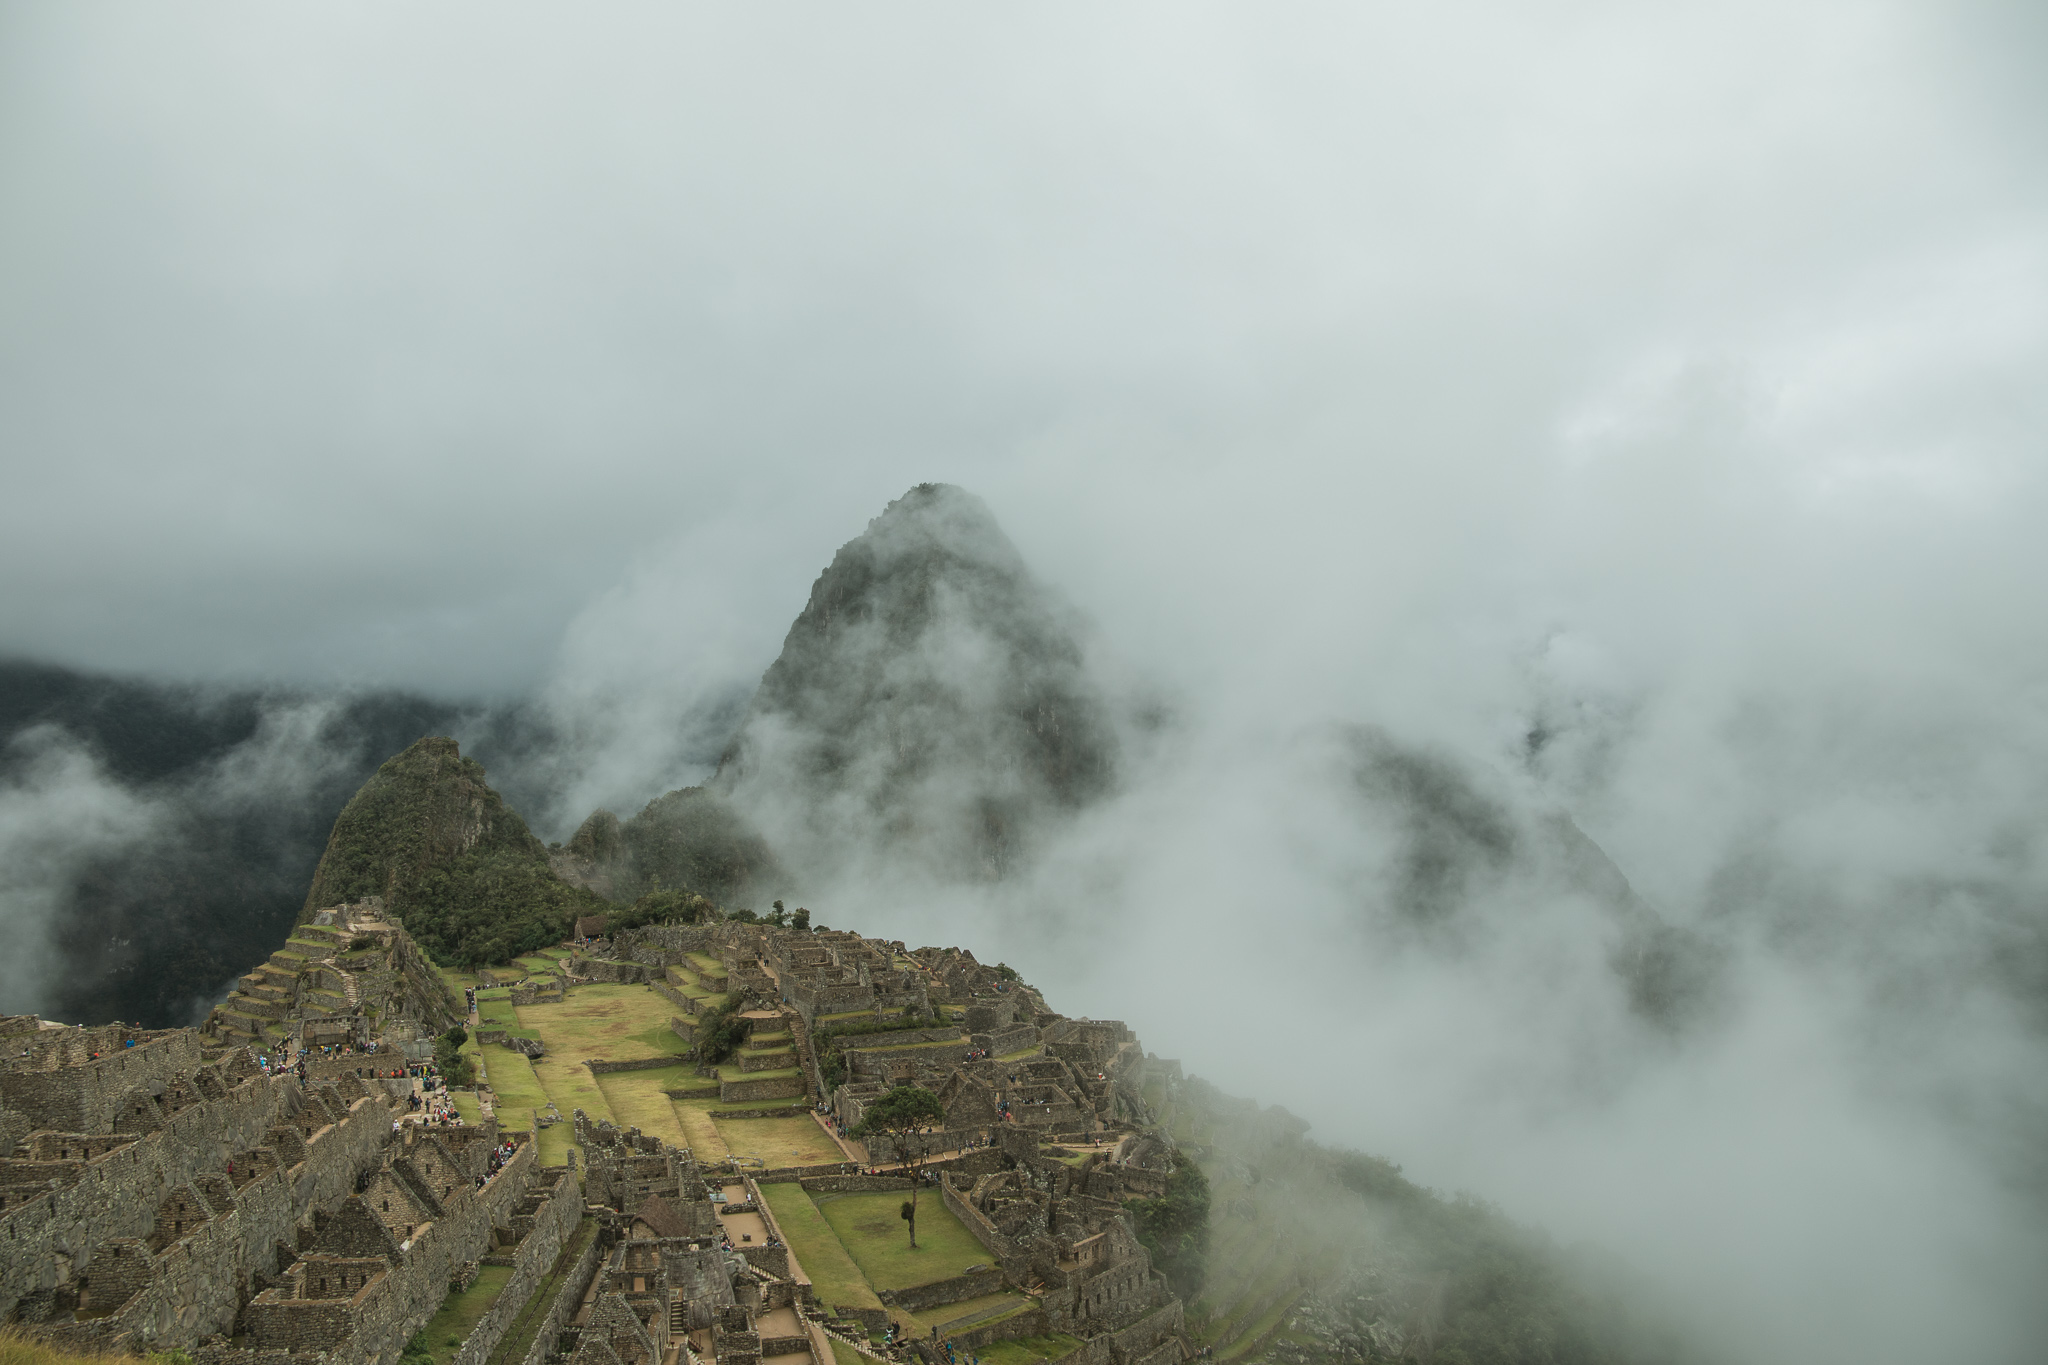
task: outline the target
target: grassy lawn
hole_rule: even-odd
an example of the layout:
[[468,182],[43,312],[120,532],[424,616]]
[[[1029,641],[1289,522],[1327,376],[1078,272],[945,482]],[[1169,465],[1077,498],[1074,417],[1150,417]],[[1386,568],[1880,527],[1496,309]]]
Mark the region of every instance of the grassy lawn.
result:
[[999,1342],[984,1347],[978,1352],[985,1365],[1035,1365],[1035,1362],[1060,1359],[1082,1345],[1079,1339],[1063,1334],[1053,1334],[1045,1337],[1023,1338]]
[[843,1152],[808,1115],[795,1117],[742,1120],[713,1118],[712,1122],[725,1147],[733,1154],[762,1158],[770,1168],[797,1165],[814,1165],[848,1160]]
[[533,1039],[537,1039],[541,1036],[537,1030],[522,1026],[515,1008],[505,996],[480,997],[478,1005],[479,1027],[503,1028],[509,1036]]
[[681,1053],[686,1045],[670,1030],[668,1022],[676,1007],[645,985],[591,984],[575,988],[563,1002],[516,1008],[520,1025],[537,1030],[550,1053],[573,1059],[630,1060]]
[[480,1124],[482,1120],[481,1107],[473,1091],[464,1091],[452,1090],[447,1093],[451,1106],[466,1123],[472,1125]]
[[991,1311],[988,1317],[980,1320],[985,1322],[1031,1304],[1033,1300],[1020,1293],[1005,1291],[995,1294],[939,1306],[926,1311],[907,1314],[925,1331],[980,1312],[1001,1309],[1000,1313]]
[[821,1214],[867,1280],[875,1289],[900,1289],[957,1276],[969,1266],[991,1264],[991,1255],[946,1208],[936,1193],[919,1193],[917,1222],[918,1246],[912,1250],[899,1209],[906,1196],[895,1191],[868,1194],[824,1195],[817,1204]]
[[527,1057],[498,1045],[492,1044],[481,1047],[481,1053],[496,1100],[497,1115],[502,1129],[531,1130],[536,1111],[544,1111],[548,1098]]
[[664,1087],[675,1083],[676,1073],[685,1069],[665,1067],[650,1070],[610,1073],[595,1078],[618,1124],[639,1127],[643,1133],[657,1136],[676,1147],[689,1145]]
[[593,1121],[604,1120],[616,1121],[605,1096],[591,1072],[579,1061],[551,1055],[532,1061],[532,1068],[542,1088],[555,1102],[567,1128],[575,1109],[581,1108]]
[[713,1163],[728,1155],[729,1149],[722,1135],[705,1107],[675,1100],[672,1105],[677,1121],[686,1138],[686,1145],[700,1163]]
[[762,1186],[762,1192],[792,1253],[812,1282],[819,1301],[831,1307],[880,1308],[880,1301],[808,1194],[796,1183]]
[[512,1267],[487,1266],[482,1268],[476,1281],[469,1289],[448,1296],[439,1310],[423,1330],[426,1342],[431,1348],[436,1365],[445,1365],[482,1316],[494,1303],[513,1273]]
[[859,1351],[853,1346],[835,1337],[827,1337],[834,1354],[834,1365],[872,1365],[879,1358]]
[[567,1154],[573,1146],[573,1128],[566,1115],[564,1122],[539,1129],[537,1136],[539,1164],[546,1166],[558,1166],[566,1164]]

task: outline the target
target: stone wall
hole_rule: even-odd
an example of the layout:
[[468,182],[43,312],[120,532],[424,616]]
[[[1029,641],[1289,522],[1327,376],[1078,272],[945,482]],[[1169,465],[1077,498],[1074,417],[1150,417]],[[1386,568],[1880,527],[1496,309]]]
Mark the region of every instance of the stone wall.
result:
[[658,969],[639,964],[593,959],[578,959],[576,966],[578,972],[592,982],[611,984],[639,984],[653,979]]
[[970,1268],[957,1276],[923,1285],[892,1291],[884,1295],[884,1301],[907,1312],[925,1312],[929,1309],[998,1293],[1004,1288],[1004,1276],[999,1269],[992,1267]]
[[672,1055],[640,1059],[617,1061],[601,1059],[587,1059],[585,1065],[594,1074],[605,1074],[628,1071],[655,1069],[678,1064],[686,1059]]
[[302,1101],[295,1080],[251,1077],[234,1087],[224,1099],[191,1105],[170,1116],[158,1130],[88,1163],[74,1183],[0,1215],[6,1253],[0,1256],[0,1318],[11,1316],[25,1295],[56,1287],[66,1267],[87,1263],[96,1247],[115,1238],[142,1238],[151,1234],[158,1205],[171,1189],[221,1168],[227,1155],[265,1145],[271,1128],[285,1122]]
[[843,1051],[849,1079],[870,1078],[887,1079],[893,1063],[907,1062],[920,1067],[943,1068],[967,1062],[969,1047],[964,1037],[957,1042],[910,1045],[850,1047]]
[[[525,1357],[518,1365],[546,1365],[556,1346],[558,1338],[574,1316],[602,1261],[607,1245],[606,1237],[593,1235],[563,1276]],[[573,1186],[575,1178],[572,1171],[570,1181]]]
[[1029,1269],[1029,1257],[998,1230],[986,1216],[953,1187],[950,1176],[941,1175],[939,1190],[944,1204],[992,1256],[1013,1282],[1023,1284]]
[[174,1080],[200,1067],[202,1036],[193,1030],[176,1030],[124,1046],[125,1040],[109,1034],[99,1057],[71,1061],[64,1053],[70,1050],[46,1045],[23,1063],[0,1074],[0,1103],[26,1116],[33,1128],[94,1134],[120,1128],[123,1100],[133,1091],[157,1096]]
[[449,1365],[484,1365],[537,1287],[547,1276],[583,1214],[579,1185],[573,1170],[564,1169],[542,1173],[542,1178],[556,1177],[555,1186],[536,1213],[532,1227],[520,1243],[513,1261],[513,1273],[489,1310],[481,1317]]
[[797,980],[790,980],[783,986],[783,999],[801,1012],[808,1021],[814,1021],[818,1015],[873,1009],[876,1003],[876,993],[871,986],[856,984],[839,984],[816,986]]
[[[278,1246],[292,1246],[304,1211],[347,1197],[361,1174],[375,1166],[389,1134],[390,1110],[379,1100],[364,1096],[353,1101],[340,1121],[317,1129],[306,1142],[300,1162],[266,1172],[227,1194],[218,1178],[194,1182],[214,1187],[207,1200],[215,1216],[153,1254],[142,1240],[114,1240],[79,1262],[77,1271],[90,1282],[101,1251],[114,1248],[124,1286],[140,1274],[147,1277],[136,1293],[107,1317],[81,1323],[75,1337],[107,1342],[126,1334],[159,1349],[189,1347],[207,1336],[231,1331],[253,1273],[276,1274]],[[149,1202],[146,1214],[155,1222],[160,1199]],[[216,1155],[215,1170],[227,1158]]]
[[1044,1335],[1050,1330],[1047,1317],[1042,1309],[1033,1307],[995,1321],[975,1326],[962,1332],[949,1334],[947,1338],[959,1350],[976,1351],[1000,1341]]
[[720,1085],[720,1099],[722,1103],[758,1101],[785,1098],[797,1098],[805,1095],[804,1083],[801,1075],[767,1079],[723,1080]]
[[1039,1045],[1039,1030],[1031,1023],[1021,1023],[991,1031],[987,1036],[989,1040],[985,1045],[992,1056],[1000,1057],[1008,1055]]
[[537,1160],[536,1144],[526,1140],[484,1188],[468,1190],[443,1217],[421,1231],[406,1254],[403,1267],[394,1269],[385,1290],[366,1307],[345,1350],[330,1358],[330,1365],[388,1365],[443,1304],[453,1272],[464,1262],[479,1259],[489,1245],[492,1228],[506,1224],[527,1191]]
[[716,952],[723,941],[722,924],[680,926],[653,925],[621,932],[615,941],[618,950],[644,962],[649,960],[644,950],[652,948],[668,956],[668,961],[690,952]]
[[896,1191],[907,1191],[913,1188],[915,1182],[906,1177],[851,1175],[827,1175],[802,1178],[798,1182],[807,1193],[850,1193]]
[[782,1280],[787,1280],[790,1274],[787,1247],[744,1244],[736,1248],[748,1264],[764,1270]]

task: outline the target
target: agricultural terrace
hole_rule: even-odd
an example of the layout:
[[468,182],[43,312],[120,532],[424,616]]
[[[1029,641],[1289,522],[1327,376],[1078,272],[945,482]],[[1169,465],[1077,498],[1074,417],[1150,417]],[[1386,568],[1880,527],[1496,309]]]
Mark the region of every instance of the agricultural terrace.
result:
[[[807,1115],[734,1119],[731,1112],[759,1110],[762,1103],[722,1104],[719,1079],[799,1077],[793,1040],[785,1030],[757,1033],[745,1044],[756,1069],[744,1071],[737,1059],[718,1069],[718,1077],[699,1077],[687,1055],[690,1045],[676,1030],[676,1006],[646,985],[590,983],[572,986],[561,1001],[514,1006],[508,984],[478,985],[478,973],[443,968],[440,974],[454,992],[477,989],[476,1029],[503,1029],[508,1037],[539,1040],[546,1054],[533,1060],[499,1043],[482,1044],[473,1037],[465,1047],[493,1092],[500,1124],[519,1129],[533,1129],[552,1103],[564,1122],[539,1128],[540,1157],[544,1163],[561,1164],[574,1143],[569,1118],[579,1107],[594,1119],[642,1129],[711,1163],[732,1155],[776,1166],[819,1164],[847,1160],[849,1153]],[[692,996],[714,1009],[725,997],[708,985],[725,981],[715,959],[693,960],[688,967],[670,969]],[[500,984],[558,974],[566,951],[531,954],[488,971]],[[637,1061],[672,1057],[672,1065],[594,1075],[586,1060]],[[457,1092],[454,1105],[467,1121],[478,1121],[482,1112],[474,1098]],[[771,1059],[787,1066],[760,1066]]]
[[[881,1306],[881,1293],[932,1283],[990,1263],[989,1254],[934,1194],[919,1195],[917,1222],[918,1246],[912,1249],[900,1210],[907,1193],[809,1194],[797,1183],[772,1183],[760,1189],[791,1252],[811,1280],[819,1301],[834,1307],[871,1308]],[[1032,1300],[1019,1293],[1007,1291],[914,1313],[894,1307],[888,1313],[906,1332],[922,1338],[936,1328],[943,1334],[990,1322],[1030,1308]],[[1007,1365],[1027,1365],[1066,1354],[1079,1343],[1071,1337],[1047,1337],[1017,1344],[1001,1356]]]

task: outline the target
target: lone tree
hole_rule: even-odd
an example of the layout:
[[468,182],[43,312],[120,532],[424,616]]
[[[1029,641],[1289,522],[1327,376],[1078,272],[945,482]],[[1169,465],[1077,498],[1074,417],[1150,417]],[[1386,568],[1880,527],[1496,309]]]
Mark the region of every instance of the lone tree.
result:
[[887,1137],[894,1148],[898,1161],[913,1179],[912,1197],[902,1205],[900,1213],[909,1228],[910,1247],[916,1248],[915,1225],[917,1191],[928,1155],[927,1145],[921,1138],[922,1131],[944,1123],[944,1109],[936,1094],[917,1085],[903,1084],[866,1107],[859,1126],[851,1130],[854,1136],[864,1139],[873,1136]]

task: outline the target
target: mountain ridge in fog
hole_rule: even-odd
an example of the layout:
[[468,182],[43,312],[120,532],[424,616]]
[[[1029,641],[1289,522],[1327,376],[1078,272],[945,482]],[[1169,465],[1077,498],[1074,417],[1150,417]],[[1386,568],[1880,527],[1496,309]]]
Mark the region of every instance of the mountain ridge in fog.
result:
[[601,809],[584,822],[557,861],[566,876],[620,900],[683,882],[718,901],[769,896],[891,868],[911,867],[941,882],[1001,880],[1029,860],[1051,830],[1109,793],[1116,784],[1120,747],[1107,691],[1088,670],[1084,623],[1037,579],[981,499],[952,485],[925,483],[891,502],[822,569],[743,714],[715,772],[702,786],[670,792],[625,821]]

